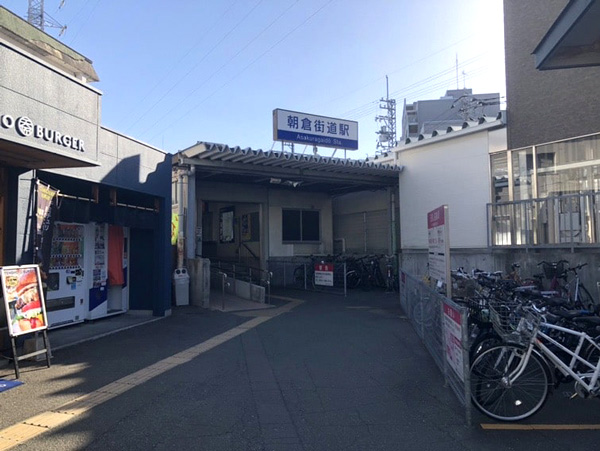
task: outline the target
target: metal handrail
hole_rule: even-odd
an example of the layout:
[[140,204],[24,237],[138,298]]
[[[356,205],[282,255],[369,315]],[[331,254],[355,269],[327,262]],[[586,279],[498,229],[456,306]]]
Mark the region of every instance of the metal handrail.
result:
[[266,295],[266,303],[270,304],[271,281],[273,273],[267,270],[262,269],[225,261],[211,261],[211,270],[215,269],[224,274],[228,277],[234,280],[234,290],[235,288],[235,280],[240,280],[265,287]]

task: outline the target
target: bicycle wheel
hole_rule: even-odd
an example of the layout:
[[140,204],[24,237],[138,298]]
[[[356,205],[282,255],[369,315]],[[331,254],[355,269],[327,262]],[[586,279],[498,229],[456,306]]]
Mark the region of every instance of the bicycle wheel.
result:
[[357,271],[353,270],[352,270],[346,273],[346,280],[347,288],[352,289],[356,288],[360,285],[361,281],[361,278]]
[[532,415],[542,407],[548,395],[548,379],[545,364],[537,354],[532,353],[522,372],[518,377],[514,378],[522,363],[526,353],[526,349],[514,345],[502,344],[481,352],[471,367],[471,392],[472,400],[476,407],[485,414],[493,418],[504,421],[514,421],[523,419]]
[[305,269],[303,265],[295,268],[293,277],[294,285],[297,288],[305,288]]
[[490,328],[485,329],[480,331],[480,333],[475,337],[470,346],[469,350],[470,362],[474,362],[477,357],[486,350],[492,347],[500,344],[502,340],[498,334],[494,330]]
[[580,284],[578,292],[578,298],[576,302],[579,304],[579,307],[595,312],[597,307],[593,298],[587,288]]

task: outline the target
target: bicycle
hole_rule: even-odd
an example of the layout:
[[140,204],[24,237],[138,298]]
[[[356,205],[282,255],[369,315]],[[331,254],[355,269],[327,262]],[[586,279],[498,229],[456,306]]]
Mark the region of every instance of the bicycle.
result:
[[586,331],[547,322],[542,310],[533,305],[503,303],[490,303],[490,317],[496,331],[502,338],[504,342],[490,347],[479,354],[471,366],[471,386],[472,400],[476,407],[485,414],[493,418],[504,421],[516,421],[529,417],[542,408],[555,381],[553,369],[565,379],[574,380],[576,394],[583,397],[596,397],[600,395],[600,346],[597,338],[589,334],[599,333],[600,319],[589,322]]
[[[564,282],[560,288],[565,297],[566,297],[572,302],[574,306],[594,312],[597,312],[597,305],[590,293],[580,280],[579,270],[587,265],[586,263],[573,267],[569,267],[565,269],[563,274],[560,276]],[[574,274],[574,278],[567,282],[567,274],[570,272]]]
[[395,265],[396,259],[395,255],[385,255],[386,261],[386,274],[385,281],[386,291],[389,292],[395,291],[399,291],[399,284],[398,275],[395,269]]
[[345,261],[346,263],[346,272],[345,276],[346,284],[347,288],[352,289],[359,287],[361,284],[363,279],[363,275],[365,271],[363,267],[362,259],[357,258],[353,257],[346,257]]
[[313,290],[315,287],[315,268],[316,257],[312,256],[309,257],[310,261],[309,262],[305,262],[301,264],[294,269],[293,278],[295,288],[305,289],[309,289],[309,285]]

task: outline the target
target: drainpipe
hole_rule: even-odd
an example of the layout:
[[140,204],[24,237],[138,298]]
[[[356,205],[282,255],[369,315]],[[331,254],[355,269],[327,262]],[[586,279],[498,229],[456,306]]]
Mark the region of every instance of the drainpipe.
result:
[[180,167],[178,177],[178,218],[179,228],[177,244],[177,268],[179,269],[183,268],[184,260],[185,239],[185,235],[184,231],[185,229],[184,216],[184,191],[183,187],[184,183],[184,178],[185,170]]
[[195,166],[193,165],[185,172],[187,187],[187,210],[185,232],[186,238],[187,236],[185,257],[186,261],[193,260],[196,256],[196,240],[197,218],[197,205],[195,183]]
[[391,212],[391,254],[396,254],[397,248],[397,238],[396,227],[395,196],[394,189],[393,186],[390,190],[390,194],[391,200],[390,198]]

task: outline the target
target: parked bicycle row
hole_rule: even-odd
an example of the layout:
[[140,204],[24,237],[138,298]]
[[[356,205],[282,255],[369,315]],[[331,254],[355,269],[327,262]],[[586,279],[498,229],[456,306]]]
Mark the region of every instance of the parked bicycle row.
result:
[[587,292],[585,296],[577,272],[586,265],[569,266],[567,261],[539,263],[545,269],[542,281],[550,279],[549,286],[528,283],[524,284],[513,277],[502,277],[502,274],[477,271],[468,274],[462,270],[453,271],[453,282],[456,286],[455,301],[468,307],[470,374],[472,401],[479,410],[493,418],[508,421],[520,420],[533,414],[541,408],[550,392],[562,383],[573,382],[575,393],[583,398],[600,396],[600,321],[597,305]]
[[478,284],[473,281],[486,285],[493,284],[497,286],[501,285],[506,289],[517,289],[521,292],[527,292],[532,295],[536,294],[547,297],[562,297],[567,298],[572,302],[590,310],[598,309],[598,304],[581,280],[580,275],[581,268],[587,267],[587,263],[571,266],[566,259],[554,262],[541,261],[538,265],[544,271],[527,278],[522,278],[519,273],[519,266],[516,262],[511,267],[511,271],[505,275],[501,271],[487,272],[475,268],[469,275],[462,267],[452,272],[453,297],[461,298]]
[[323,256],[310,256],[307,261],[297,266],[294,270],[294,283],[299,288],[314,288],[319,284],[317,274],[320,267],[329,264],[346,269],[338,283],[343,284],[345,279],[345,286],[350,289],[361,288],[365,289],[382,288],[389,291],[398,290],[398,275],[395,255],[380,255],[372,254],[359,256],[355,255],[339,254]]

